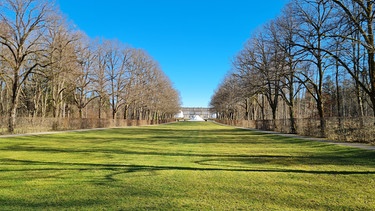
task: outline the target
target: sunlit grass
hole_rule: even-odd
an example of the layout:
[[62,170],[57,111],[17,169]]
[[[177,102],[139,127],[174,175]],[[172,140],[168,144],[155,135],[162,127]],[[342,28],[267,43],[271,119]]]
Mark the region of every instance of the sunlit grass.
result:
[[208,122],[181,122],[169,125],[68,133],[0,139],[0,210],[38,210],[43,209],[108,210],[238,210],[375,210],[375,152],[277,136],[221,126]]

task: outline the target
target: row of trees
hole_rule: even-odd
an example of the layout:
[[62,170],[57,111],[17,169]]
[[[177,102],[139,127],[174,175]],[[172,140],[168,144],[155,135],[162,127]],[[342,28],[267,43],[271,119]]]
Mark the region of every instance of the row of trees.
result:
[[90,40],[84,33],[73,28],[62,15],[58,13],[56,8],[50,1],[34,0],[0,0],[0,116],[8,117],[8,132],[13,133],[15,126],[16,118],[20,116],[47,117],[87,117],[89,112],[83,112],[89,108],[93,115],[99,118],[150,119],[156,119],[172,117],[178,110],[180,106],[179,95],[168,78],[163,72],[157,62],[150,57],[144,50],[132,48],[117,41],[109,40]]
[[280,16],[266,24],[249,38],[244,47],[233,60],[233,67],[219,86],[211,100],[211,105],[218,114],[218,118],[229,119],[271,119],[286,118],[290,119],[290,131],[296,133],[295,119],[317,117],[320,121],[320,134],[325,137],[326,117],[359,117],[362,121],[364,116],[375,116],[375,83],[374,8],[374,1],[370,0],[292,0],[284,9]]

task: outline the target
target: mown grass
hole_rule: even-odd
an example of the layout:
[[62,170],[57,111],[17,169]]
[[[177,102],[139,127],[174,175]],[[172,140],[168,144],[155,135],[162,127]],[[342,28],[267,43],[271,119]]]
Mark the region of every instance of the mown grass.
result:
[[0,210],[191,210],[375,210],[375,152],[266,134],[221,126],[207,122],[181,122],[179,123],[159,126],[65,133],[60,134],[6,138],[0,138]]

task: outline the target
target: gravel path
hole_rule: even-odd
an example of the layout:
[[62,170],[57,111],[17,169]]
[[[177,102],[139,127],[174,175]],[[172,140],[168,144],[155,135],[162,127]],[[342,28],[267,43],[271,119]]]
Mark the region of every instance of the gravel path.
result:
[[[242,127],[237,127],[233,126],[233,127],[241,129],[259,132],[266,134],[272,134],[281,136],[286,137],[295,138],[300,139],[313,141],[322,142],[335,145],[345,146],[362,149],[375,151],[375,145],[360,143],[340,142],[336,141],[329,140],[322,138],[316,138],[304,136],[302,136],[294,134],[287,134],[271,131],[266,131],[248,128]],[[228,125],[222,124],[217,122],[214,122],[214,123],[225,126],[230,126]]]
[[361,143],[340,142],[336,141],[329,140],[322,138],[316,138],[304,136],[302,136],[294,134],[285,134],[277,132],[271,131],[267,131],[252,129],[240,127],[235,127],[237,128],[254,131],[263,133],[268,134],[272,134],[281,136],[286,137],[296,138],[306,140],[322,142],[330,144],[345,146],[363,149],[370,150],[375,150],[375,146],[373,145]]

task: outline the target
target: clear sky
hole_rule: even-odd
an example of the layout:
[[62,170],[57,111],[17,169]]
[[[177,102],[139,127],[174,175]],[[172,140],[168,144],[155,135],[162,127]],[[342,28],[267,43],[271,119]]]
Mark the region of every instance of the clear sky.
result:
[[135,48],[141,48],[147,51],[160,65],[162,69],[171,80],[176,88],[180,93],[183,107],[207,107],[215,90],[231,66],[231,60],[242,48],[246,41],[254,31],[268,21],[279,15],[283,7],[289,0],[103,0],[99,1],[91,0],[56,0],[63,14],[79,28],[92,38],[99,37],[109,39],[116,39]]

